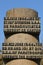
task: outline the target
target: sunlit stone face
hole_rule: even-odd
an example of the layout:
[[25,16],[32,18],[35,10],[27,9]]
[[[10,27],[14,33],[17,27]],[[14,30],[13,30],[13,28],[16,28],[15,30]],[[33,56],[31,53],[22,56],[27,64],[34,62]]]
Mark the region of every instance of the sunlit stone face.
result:
[[20,34],[15,34],[9,37],[5,42],[10,43],[10,42],[13,43],[18,43],[16,42],[23,43],[37,43],[38,41],[35,37],[29,34],[19,33]]
[[36,65],[38,64],[30,60],[23,59],[19,59],[17,60],[13,60],[7,63],[6,65]]
[[14,9],[7,11],[6,17],[30,17],[28,18],[33,17],[37,17],[38,15],[38,14],[35,10],[26,8],[18,8]]

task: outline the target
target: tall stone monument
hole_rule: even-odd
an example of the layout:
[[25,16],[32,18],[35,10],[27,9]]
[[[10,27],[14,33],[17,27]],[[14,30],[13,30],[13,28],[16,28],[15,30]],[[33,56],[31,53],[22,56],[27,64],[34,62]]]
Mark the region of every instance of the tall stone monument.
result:
[[4,29],[5,39],[3,44],[2,45],[2,50],[3,60],[5,65],[40,65],[40,62],[43,57],[43,50],[41,49],[43,49],[42,45],[39,41],[40,29],[40,17],[38,16],[38,12],[34,11],[36,10],[31,9],[21,8],[16,8],[18,9],[14,9],[7,11],[6,16],[4,18]]

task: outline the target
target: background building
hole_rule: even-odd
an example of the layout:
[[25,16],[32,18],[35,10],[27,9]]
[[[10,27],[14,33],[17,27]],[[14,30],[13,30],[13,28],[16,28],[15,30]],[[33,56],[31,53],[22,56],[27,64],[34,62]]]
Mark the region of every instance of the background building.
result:
[[38,12],[35,12],[37,11],[30,9],[21,8],[17,9],[13,9],[8,11],[7,10],[6,17],[4,17],[4,29],[5,39],[3,44],[2,45],[2,52],[3,60],[6,65],[15,65],[13,64],[18,65],[16,64],[20,65],[18,64],[23,65],[38,65],[36,64],[40,65],[40,62],[43,57],[43,52],[42,48],[43,48],[41,43],[39,43],[39,39],[40,29],[40,17],[38,17]]

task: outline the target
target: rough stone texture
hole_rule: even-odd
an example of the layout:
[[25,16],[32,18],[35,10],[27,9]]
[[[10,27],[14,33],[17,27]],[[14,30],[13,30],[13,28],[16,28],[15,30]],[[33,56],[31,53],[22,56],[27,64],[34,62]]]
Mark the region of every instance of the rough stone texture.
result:
[[28,18],[33,17],[38,17],[38,14],[35,10],[26,8],[15,8],[17,9],[13,9],[8,11],[7,12],[6,16],[9,17],[30,17]]
[[18,42],[22,43],[20,42],[25,43],[37,43],[38,41],[35,37],[29,34],[19,33],[20,34],[15,34],[11,36],[6,40],[5,41],[5,42],[10,43],[10,42],[12,43],[15,42],[13,43]]
[[6,65],[36,65],[38,64],[34,62],[29,60],[21,59],[17,59],[19,60],[13,60],[7,63]]

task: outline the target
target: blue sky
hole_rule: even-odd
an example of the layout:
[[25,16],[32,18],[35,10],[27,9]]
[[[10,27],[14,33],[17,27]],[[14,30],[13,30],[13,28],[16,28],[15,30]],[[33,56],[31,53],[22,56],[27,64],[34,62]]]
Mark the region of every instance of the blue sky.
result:
[[39,17],[41,17],[40,21],[41,25],[41,30],[39,38],[40,42],[42,42],[43,44],[43,0],[0,0],[0,50],[2,47],[2,42],[4,42],[4,35],[3,28],[4,24],[3,26],[4,22],[4,18],[6,14],[6,10],[7,11],[13,8],[31,8],[37,11],[39,15]]

